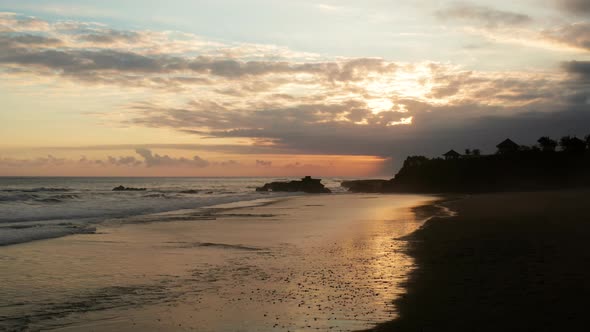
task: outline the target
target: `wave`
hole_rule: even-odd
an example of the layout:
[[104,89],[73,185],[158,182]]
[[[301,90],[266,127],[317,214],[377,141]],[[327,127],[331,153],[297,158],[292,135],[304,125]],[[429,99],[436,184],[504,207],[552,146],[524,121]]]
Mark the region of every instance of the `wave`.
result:
[[37,187],[39,188],[25,189],[0,189],[0,192],[26,192],[30,193],[39,192],[65,192],[72,191],[72,189],[68,188],[64,188],[44,187]]
[[[252,190],[269,179],[244,178],[54,178],[0,178],[0,243],[15,243],[84,232],[90,227],[105,221],[121,223],[166,222],[177,220],[192,221],[216,218],[200,209],[216,206],[213,210],[242,207],[249,204],[245,202],[261,199],[273,200],[279,197],[295,195],[286,193],[262,193]],[[119,185],[136,188],[147,188],[147,191],[111,191]],[[6,228],[10,225],[18,225],[20,227]]]
[[209,214],[202,212],[213,207],[217,210],[245,206],[250,206],[267,203],[271,199],[277,198],[288,195],[266,195],[259,193],[251,193],[242,195],[209,197],[168,199],[136,197],[131,200],[114,199],[108,200],[102,199],[94,201],[71,200],[70,202],[61,204],[44,203],[42,207],[27,208],[15,207],[11,210],[5,209],[0,216],[0,246],[83,233],[91,233],[95,231],[95,226],[104,221],[108,220],[124,223],[140,223],[153,222],[210,220],[215,218]]
[[247,246],[239,244],[234,245],[234,244],[215,243],[207,242],[167,242],[168,244],[172,244],[181,248],[209,247],[223,249],[243,250],[246,251],[259,251],[266,250],[263,248],[254,247],[250,246]]
[[147,194],[142,196],[142,197],[147,198],[161,198],[170,199],[179,198],[177,197],[162,193],[150,193],[152,194]]
[[33,200],[39,197],[39,196],[33,194],[19,193],[18,194],[8,195],[0,195],[0,202],[13,202],[26,201]]
[[33,194],[26,192],[16,193],[18,194],[6,195],[0,195],[0,202],[28,202],[51,203],[60,203],[68,200],[72,200],[79,199],[81,196],[74,194],[62,194],[47,196],[42,196],[37,194]]
[[191,190],[183,190],[178,193],[183,194],[197,194],[203,191],[201,190],[189,189]]
[[80,234],[90,234],[95,232],[96,228],[86,224],[82,224],[78,225],[70,223],[48,224],[10,225],[0,227],[0,246],[3,246],[47,239],[62,237],[67,235]]
[[[50,301],[34,306],[24,314],[10,311],[5,313],[0,321],[0,330],[17,331],[30,330],[32,325],[34,330],[51,330],[62,327],[60,324],[52,325],[57,320],[72,315],[76,315],[117,308],[124,308],[164,302],[171,293],[164,284],[142,285],[124,286],[112,286],[94,289],[91,287],[62,300]],[[20,302],[14,303],[8,302],[8,306],[19,306],[25,303]],[[174,294],[172,295],[178,296],[181,294]]]

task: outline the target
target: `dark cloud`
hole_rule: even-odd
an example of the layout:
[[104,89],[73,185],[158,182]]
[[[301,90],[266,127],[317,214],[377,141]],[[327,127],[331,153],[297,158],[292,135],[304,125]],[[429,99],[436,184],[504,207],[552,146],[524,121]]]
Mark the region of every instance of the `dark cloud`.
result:
[[[380,59],[363,58],[337,62],[311,63],[297,63],[274,61],[242,61],[204,56],[188,57],[165,55],[146,55],[135,52],[110,49],[81,49],[62,47],[56,47],[61,42],[57,39],[30,35],[2,34],[0,38],[0,64],[7,64],[19,66],[24,69],[39,67],[43,67],[55,73],[88,82],[101,83],[109,83],[134,86],[138,80],[148,80],[157,85],[166,86],[171,82],[179,84],[208,83],[207,79],[197,75],[205,75],[211,78],[218,78],[232,80],[283,74],[292,75],[299,73],[313,75],[316,79],[326,83],[359,81],[364,79],[370,73],[390,73],[396,70],[396,65]],[[263,91],[275,86],[277,81],[264,82],[258,81],[241,85],[242,90],[250,92]],[[95,43],[99,38],[106,43],[108,39],[124,37],[108,35],[97,35],[92,37],[85,35],[81,38],[93,38]],[[239,90],[221,92],[233,95],[240,95]],[[284,79],[283,83],[294,82],[295,78],[291,77],[289,81]],[[145,73],[153,76],[145,77]],[[131,35],[124,38],[133,38]]]
[[436,17],[442,20],[451,21],[459,20],[473,23],[491,28],[495,28],[505,26],[510,26],[523,25],[532,22],[532,18],[529,16],[524,14],[507,11],[499,10],[487,7],[465,3],[454,3],[447,7],[435,12]]
[[128,31],[123,31],[108,29],[106,30],[96,31],[91,33],[83,34],[77,36],[77,40],[84,41],[99,44],[112,44],[120,42],[129,43],[135,43],[139,42],[143,39],[141,34],[136,32]]
[[590,80],[590,61],[569,61],[571,62],[566,62],[562,64],[563,68],[569,73]]
[[582,22],[584,23],[575,23],[558,27],[550,30],[545,30],[542,34],[544,38],[566,45],[590,51],[590,23]]
[[[389,111],[384,111],[376,114],[370,111],[365,103],[361,101],[350,100],[342,103],[334,104],[302,104],[290,107],[285,107],[280,104],[254,105],[252,109],[232,109],[216,103],[194,101],[188,104],[186,108],[168,108],[162,109],[157,106],[141,104],[134,107],[142,115],[134,119],[131,123],[151,127],[169,127],[183,130],[189,133],[231,137],[259,137],[260,128],[273,128],[276,132],[290,133],[299,128],[311,125],[339,122],[362,122],[371,126],[386,127],[408,116],[404,113]],[[343,121],[345,118],[352,121]]]
[[577,15],[586,15],[590,14],[590,1],[586,0],[554,0],[557,5],[568,12]]
[[20,34],[16,35],[4,34],[0,33],[0,49],[8,50],[16,48],[27,48],[59,46],[63,43],[60,39],[38,35],[30,34]]
[[[589,93],[587,84],[580,82],[576,75],[587,75],[589,65],[584,62],[572,62],[563,66],[572,75],[570,80],[558,82],[537,78],[499,77],[492,79],[484,79],[468,73],[458,73],[454,75],[435,75],[433,82],[450,88],[447,92],[435,91],[446,96],[469,92],[469,97],[463,97],[454,102],[442,104],[404,98],[391,98],[396,105],[402,105],[406,113],[387,111],[374,114],[363,101],[351,100],[335,104],[305,104],[289,107],[272,107],[265,109],[256,106],[251,109],[232,109],[223,105],[201,102],[192,102],[182,109],[159,108],[154,105],[138,105],[141,114],[133,123],[153,127],[167,127],[213,137],[240,137],[264,139],[266,143],[272,142],[271,149],[289,150],[297,153],[394,156],[396,166],[408,154],[424,154],[435,156],[449,149],[479,148],[492,153],[497,142],[509,136],[523,144],[533,144],[539,136],[584,135],[590,133],[587,124],[590,120]],[[404,119],[412,118],[412,125],[391,125]]]
[[204,168],[210,165],[209,161],[203,159],[198,156],[195,156],[191,159],[183,158],[185,157],[176,158],[165,155],[153,154],[151,150],[143,148],[138,148],[140,149],[136,149],[136,153],[140,155],[144,160],[145,165],[148,167],[179,167],[177,166],[187,167]]

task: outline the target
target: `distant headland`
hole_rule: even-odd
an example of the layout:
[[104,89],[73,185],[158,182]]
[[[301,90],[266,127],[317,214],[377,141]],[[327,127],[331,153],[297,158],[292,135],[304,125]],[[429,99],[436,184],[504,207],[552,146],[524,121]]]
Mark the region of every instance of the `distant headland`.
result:
[[413,192],[417,193],[460,192],[528,191],[584,187],[590,187],[590,134],[583,140],[576,137],[565,136],[558,141],[545,136],[538,139],[538,145],[530,146],[520,145],[510,139],[506,139],[498,144],[496,154],[482,155],[479,149],[467,150],[462,154],[452,149],[437,158],[428,158],[424,156],[411,156],[406,159],[400,171],[391,180],[363,180],[342,182],[342,186],[353,192]]

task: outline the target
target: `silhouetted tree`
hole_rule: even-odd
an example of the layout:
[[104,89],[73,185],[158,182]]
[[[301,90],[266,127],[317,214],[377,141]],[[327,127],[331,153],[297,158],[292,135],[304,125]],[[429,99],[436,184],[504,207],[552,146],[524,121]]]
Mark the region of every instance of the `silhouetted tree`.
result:
[[585,137],[586,144],[588,149],[590,149],[590,134],[586,136]]
[[584,152],[586,147],[586,142],[576,137],[565,136],[560,139],[560,145],[564,151],[569,152]]
[[430,160],[427,157],[423,156],[408,156],[404,162],[404,167],[414,167],[419,166],[425,163]]
[[480,149],[474,149],[473,151],[473,155],[476,156],[480,156],[481,154],[481,153]]
[[471,156],[471,150],[469,149],[465,149],[465,155],[469,156],[470,154]]
[[554,140],[549,137],[545,136],[544,136],[540,138],[539,138],[537,142],[538,142],[544,152],[554,152],[558,144],[557,141]]

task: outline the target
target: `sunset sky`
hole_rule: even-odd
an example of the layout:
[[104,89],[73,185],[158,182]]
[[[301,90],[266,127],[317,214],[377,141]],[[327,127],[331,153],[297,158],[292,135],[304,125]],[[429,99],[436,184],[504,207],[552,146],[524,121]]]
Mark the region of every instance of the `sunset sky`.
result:
[[451,149],[479,148],[491,154],[496,144],[508,137],[522,144],[534,144],[539,136],[590,135],[590,0],[496,0],[492,1],[378,0],[273,0],[199,0],[0,1],[0,175],[121,176],[391,176],[407,155],[437,156]]

